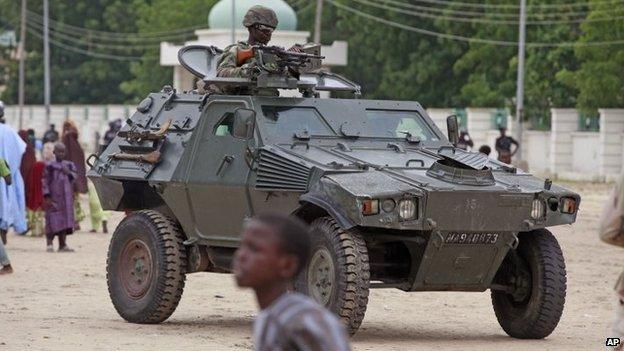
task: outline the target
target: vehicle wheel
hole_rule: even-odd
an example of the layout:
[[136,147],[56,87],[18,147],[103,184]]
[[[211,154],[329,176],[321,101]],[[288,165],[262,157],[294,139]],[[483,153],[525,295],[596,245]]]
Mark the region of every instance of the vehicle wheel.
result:
[[180,300],[185,282],[185,272],[187,257],[183,243],[184,239],[181,230],[176,222],[156,211],[145,210],[132,213],[121,222],[113,234],[109,248],[107,263],[107,278],[109,293],[113,304],[119,315],[129,322],[147,324],[159,323],[167,319],[175,310]]
[[312,221],[311,230],[313,235],[310,259],[308,265],[299,276],[295,285],[296,290],[309,296],[339,316],[345,325],[350,335],[355,334],[361,324],[364,317],[368,301],[370,278],[368,255],[366,245],[360,234],[355,229],[343,230],[332,217],[323,217]]
[[496,281],[501,284],[509,287],[507,291],[492,290],[491,296],[495,313],[500,325],[509,336],[522,339],[542,339],[551,334],[558,324],[563,311],[566,293],[566,270],[562,251],[556,239],[549,230],[541,229],[520,234],[517,255],[510,251],[497,274]]

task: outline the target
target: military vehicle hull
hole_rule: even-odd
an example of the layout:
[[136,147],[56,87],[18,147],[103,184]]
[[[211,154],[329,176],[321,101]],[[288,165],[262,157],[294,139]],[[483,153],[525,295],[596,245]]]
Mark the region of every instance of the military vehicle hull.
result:
[[[89,177],[94,183],[105,210],[137,212],[125,220],[143,222],[147,232],[157,230],[147,242],[158,237],[158,223],[170,219],[169,235],[180,240],[185,255],[177,257],[181,275],[197,271],[228,272],[244,221],[260,211],[269,210],[292,214],[319,228],[325,237],[318,239],[311,266],[297,284],[300,290],[315,297],[342,317],[353,334],[363,319],[369,288],[390,287],[408,291],[486,291],[501,292],[528,306],[543,285],[539,279],[541,271],[532,265],[546,248],[561,251],[544,228],[575,222],[580,195],[494,160],[455,148],[416,102],[183,94],[168,90],[147,97],[116,138],[100,155],[90,157]],[[548,325],[529,330],[508,327],[510,311],[504,299],[494,306],[502,325],[511,336],[537,338],[547,336],[556,325],[563,306],[561,295],[565,296],[565,265],[559,270],[555,312]],[[157,261],[146,262],[137,254],[135,263],[112,262],[110,277],[125,269],[135,271],[137,261],[157,272]],[[145,284],[145,276],[125,290],[110,289],[114,301],[137,290],[131,286]],[[121,314],[130,321],[157,322],[169,316],[145,314],[142,318]],[[318,267],[334,272],[326,276],[315,274]],[[353,315],[346,304],[352,302],[358,307]],[[129,285],[118,278],[108,285]],[[321,288],[311,287],[318,281],[328,282]],[[529,320],[541,312],[527,311]],[[136,299],[152,298],[147,292]]]

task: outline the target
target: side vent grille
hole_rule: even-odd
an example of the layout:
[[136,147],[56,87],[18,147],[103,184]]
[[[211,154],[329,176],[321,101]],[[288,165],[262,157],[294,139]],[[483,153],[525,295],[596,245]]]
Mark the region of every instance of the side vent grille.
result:
[[289,159],[267,150],[260,150],[259,164],[257,172],[256,189],[262,190],[292,191],[297,192],[305,192],[307,189],[308,180],[310,169],[307,167]]

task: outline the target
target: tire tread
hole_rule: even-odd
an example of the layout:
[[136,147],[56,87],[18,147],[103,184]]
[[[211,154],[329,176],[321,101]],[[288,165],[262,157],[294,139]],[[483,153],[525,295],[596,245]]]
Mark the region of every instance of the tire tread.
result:
[[156,282],[155,293],[147,308],[136,315],[128,315],[121,305],[117,303],[111,284],[113,283],[111,255],[110,248],[107,259],[107,279],[109,286],[109,295],[117,312],[125,319],[130,322],[142,324],[154,324],[163,322],[171,316],[177,307],[183,293],[185,282],[187,255],[184,243],[184,236],[178,223],[172,219],[154,210],[142,210],[134,213],[123,220],[145,220],[152,228],[153,232],[159,234],[155,236],[157,248],[163,258],[161,267],[156,267],[160,272],[161,279]]
[[538,279],[540,284],[539,293],[540,297],[537,305],[529,314],[507,308],[501,301],[505,298],[504,293],[492,291],[492,302],[496,316],[501,326],[507,334],[513,337],[523,339],[543,339],[552,333],[558,324],[562,314],[565,302],[567,281],[565,264],[562,251],[555,237],[548,230],[536,230],[528,233],[523,233],[521,239],[521,245],[531,246],[536,249],[538,262],[541,267],[541,275]]

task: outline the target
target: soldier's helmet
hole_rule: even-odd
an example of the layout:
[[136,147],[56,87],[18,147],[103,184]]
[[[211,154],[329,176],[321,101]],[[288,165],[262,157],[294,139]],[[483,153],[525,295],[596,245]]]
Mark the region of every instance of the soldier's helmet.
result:
[[255,5],[248,10],[244,17],[243,22],[244,27],[250,27],[256,24],[260,24],[275,28],[277,27],[278,23],[277,15],[272,9],[259,5]]

